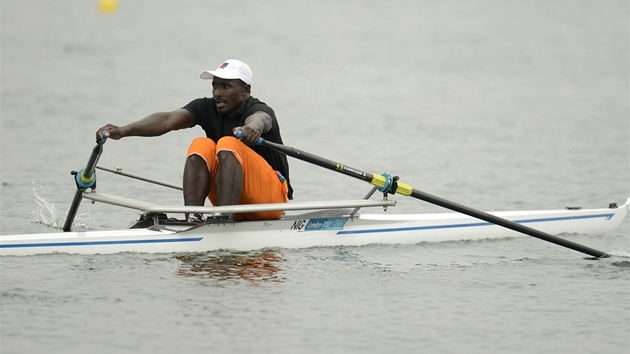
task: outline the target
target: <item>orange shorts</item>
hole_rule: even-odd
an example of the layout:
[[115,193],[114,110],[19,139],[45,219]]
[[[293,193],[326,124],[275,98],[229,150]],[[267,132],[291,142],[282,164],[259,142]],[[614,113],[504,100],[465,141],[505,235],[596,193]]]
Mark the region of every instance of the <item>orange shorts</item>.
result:
[[[218,166],[217,152],[222,151],[231,151],[243,168],[243,184],[239,204],[288,203],[288,187],[286,181],[281,180],[278,172],[273,170],[265,159],[235,137],[222,137],[216,145],[213,140],[204,137],[194,139],[189,148],[187,156],[194,154],[201,156],[207,164],[211,179],[210,191],[208,197],[212,204],[216,206],[217,194],[214,182]],[[264,212],[241,214],[235,215],[235,220],[268,220],[280,218],[284,212],[279,210],[271,212]]]

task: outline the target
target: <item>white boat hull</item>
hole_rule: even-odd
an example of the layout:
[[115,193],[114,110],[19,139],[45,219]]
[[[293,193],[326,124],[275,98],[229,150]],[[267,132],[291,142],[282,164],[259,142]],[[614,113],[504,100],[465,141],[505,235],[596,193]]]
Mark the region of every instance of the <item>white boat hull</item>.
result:
[[[343,216],[341,212],[328,211],[329,216],[302,214],[288,215],[279,220],[232,222],[211,220],[207,223],[194,226],[184,223],[160,223],[157,227],[104,231],[82,231],[0,236],[0,255],[27,255],[51,253],[106,254],[125,252],[156,253],[191,252],[203,252],[220,249],[251,250],[266,248],[302,248],[320,246],[354,246],[378,243],[385,244],[413,244],[423,242],[436,242],[460,240],[475,240],[526,236],[520,233],[457,213],[423,214],[365,214],[353,217]],[[553,235],[574,234],[603,235],[617,228],[626,216],[628,207],[628,203],[616,208],[506,212],[496,212],[492,214]]]

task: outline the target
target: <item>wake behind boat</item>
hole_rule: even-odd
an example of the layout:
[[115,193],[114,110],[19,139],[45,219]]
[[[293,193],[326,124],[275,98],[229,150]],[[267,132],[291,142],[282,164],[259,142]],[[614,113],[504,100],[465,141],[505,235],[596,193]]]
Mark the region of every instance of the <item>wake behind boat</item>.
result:
[[[622,205],[611,204],[608,208],[590,209],[572,208],[557,210],[483,212],[419,191],[387,174],[371,174],[289,147],[261,140],[258,144],[263,144],[288,155],[368,182],[375,186],[365,199],[325,202],[293,202],[277,204],[266,204],[207,207],[201,206],[162,205],[95,192],[95,168],[103,149],[101,143],[95,146],[85,169],[74,173],[77,189],[62,232],[0,236],[0,255],[30,255],[48,253],[106,254],[124,252],[161,253],[184,252],[203,252],[220,249],[251,250],[266,248],[300,248],[322,246],[353,246],[371,244],[409,244],[461,240],[475,240],[528,235],[600,258],[611,255],[556,236],[564,234],[603,235],[617,228],[625,218],[630,204],[630,198]],[[129,229],[101,231],[70,231],[73,221],[82,198],[142,211],[140,218]],[[387,199],[388,193],[410,196],[456,211],[448,213],[416,214],[360,213],[361,208],[387,207],[395,206],[395,201]],[[233,214],[285,210],[283,217],[277,220],[255,221],[233,221]],[[183,214],[201,213],[207,217],[202,223],[194,223],[173,218],[168,214]],[[170,184],[130,175],[126,176],[178,189]],[[383,193],[383,200],[368,200],[377,189]]]

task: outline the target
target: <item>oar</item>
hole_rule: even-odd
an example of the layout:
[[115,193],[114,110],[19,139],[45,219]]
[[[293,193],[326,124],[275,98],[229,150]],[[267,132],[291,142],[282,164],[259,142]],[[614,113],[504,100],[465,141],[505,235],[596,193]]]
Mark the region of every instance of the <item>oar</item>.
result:
[[381,191],[393,194],[396,193],[425,201],[455,211],[534,237],[599,258],[609,257],[610,254],[581,245],[511,221],[465,206],[438,197],[415,189],[408,184],[397,181],[397,177],[392,178],[389,174],[380,175],[368,173],[362,171],[288,146],[275,143],[260,138],[257,145],[263,145],[293,157],[352,177],[365,181],[375,186]]
[[[63,231],[66,232],[71,231],[71,227],[77,212],[79,206],[83,198],[83,193],[86,189],[95,187],[96,179],[94,172],[96,165],[102,152],[105,141],[97,141],[97,145],[93,149],[85,169],[73,173],[75,176],[75,181],[77,185],[77,191],[76,191],[63,227]],[[105,132],[103,132],[104,139],[107,139]]]

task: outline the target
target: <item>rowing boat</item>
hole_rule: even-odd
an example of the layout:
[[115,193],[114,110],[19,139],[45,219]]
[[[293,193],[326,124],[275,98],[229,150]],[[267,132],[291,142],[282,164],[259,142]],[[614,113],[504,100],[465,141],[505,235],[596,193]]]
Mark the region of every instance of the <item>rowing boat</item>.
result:
[[[535,237],[597,257],[606,257],[608,254],[556,237],[571,234],[603,235],[616,229],[624,219],[630,206],[630,198],[620,206],[612,202],[607,208],[584,209],[575,207],[555,210],[480,212],[415,190],[407,186],[399,186],[387,177],[386,183],[392,185],[382,188],[383,181],[376,174],[372,178],[378,181],[365,199],[324,202],[294,202],[275,204],[220,206],[199,206],[161,205],[98,192],[94,190],[96,165],[103,146],[96,145],[86,168],[76,174],[77,191],[62,232],[0,236],[0,255],[28,255],[52,253],[105,254],[124,252],[159,253],[188,252],[203,252],[220,249],[251,250],[266,248],[301,248],[321,246],[354,246],[372,244],[412,244],[427,242],[505,238],[527,235]],[[105,203],[142,211],[140,218],[127,229],[92,231],[71,231],[70,227],[79,203],[83,199]],[[387,197],[387,192],[400,192],[401,187],[405,194],[420,197],[451,209],[456,212],[415,214],[363,213],[366,208],[382,208],[386,210],[397,203]],[[233,214],[282,210],[286,213],[279,220],[253,221],[234,221]],[[190,222],[172,217],[172,214],[202,213],[206,217],[203,222]],[[340,172],[356,174],[365,179],[365,173],[336,163],[335,169]],[[376,189],[384,192],[381,200],[369,199]],[[306,156],[312,160],[312,156],[299,151],[298,156]]]
[[[44,253],[54,253],[105,254],[123,252],[167,253],[176,252],[201,252],[220,249],[249,250],[272,247],[287,248],[301,248],[319,246],[354,246],[378,243],[391,244],[408,244],[462,240],[476,240],[522,236],[524,234],[458,213],[393,214],[356,212],[357,208],[391,207],[395,205],[394,200],[356,200],[325,202],[290,202],[285,205],[269,204],[208,207],[162,206],[116,196],[94,192],[85,192],[83,198],[145,211],[130,229],[102,231],[80,231],[0,236],[0,255],[28,255]],[[552,210],[494,212],[490,214],[555,235],[570,234],[602,235],[613,231],[625,218],[630,202],[630,197],[623,205],[592,209],[572,208]],[[235,221],[230,216],[236,213],[276,210],[281,209],[288,210],[281,219],[262,221]],[[180,213],[184,212],[201,212],[208,216],[204,223],[193,223],[168,217],[168,213]]]

